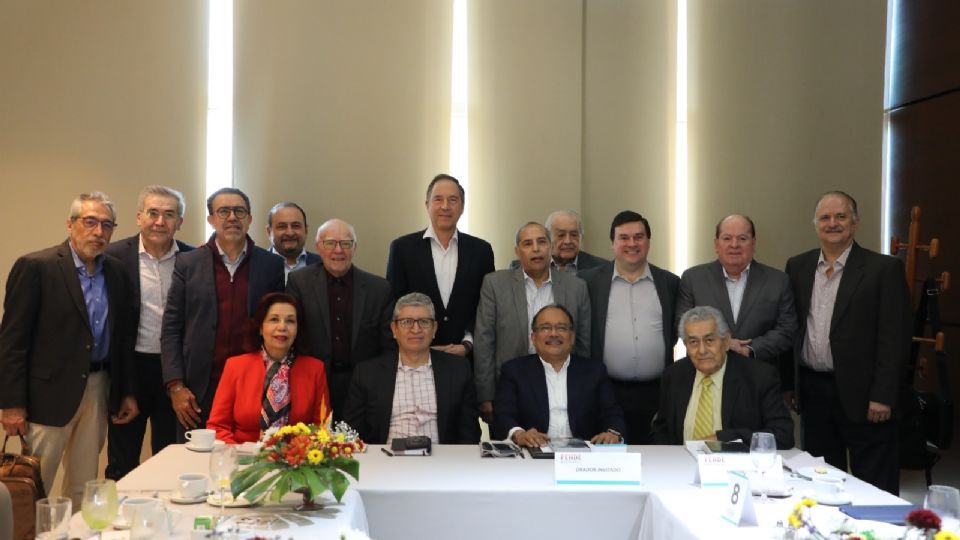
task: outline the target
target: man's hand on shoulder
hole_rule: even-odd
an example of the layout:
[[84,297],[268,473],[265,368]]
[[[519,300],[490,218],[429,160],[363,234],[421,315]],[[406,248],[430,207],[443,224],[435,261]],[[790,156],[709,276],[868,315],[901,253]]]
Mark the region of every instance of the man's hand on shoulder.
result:
[[3,410],[0,419],[0,423],[2,423],[5,432],[7,436],[26,435],[28,431],[27,413],[25,408],[9,408]]
[[739,354],[745,357],[751,357],[751,350],[747,346],[751,343],[751,339],[742,340],[733,338],[730,338],[729,343],[730,349]]

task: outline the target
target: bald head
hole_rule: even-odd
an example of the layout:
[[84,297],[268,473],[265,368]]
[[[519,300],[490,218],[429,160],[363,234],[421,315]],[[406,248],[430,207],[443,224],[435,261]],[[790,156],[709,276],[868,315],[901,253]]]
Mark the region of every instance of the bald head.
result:
[[756,242],[754,224],[748,216],[733,214],[722,219],[716,226],[715,249],[720,263],[728,275],[735,279],[752,263],[755,254]]
[[353,226],[343,220],[334,218],[325,222],[318,228],[317,233],[316,249],[324,264],[324,270],[336,277],[340,277],[346,274],[352,266],[352,259],[357,247],[356,243],[357,237]]

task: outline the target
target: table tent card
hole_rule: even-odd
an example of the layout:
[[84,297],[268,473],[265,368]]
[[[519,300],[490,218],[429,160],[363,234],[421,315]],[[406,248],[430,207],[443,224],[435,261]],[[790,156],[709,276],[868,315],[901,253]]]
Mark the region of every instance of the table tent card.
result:
[[554,461],[555,485],[563,486],[641,486],[641,453],[587,452],[557,452]]

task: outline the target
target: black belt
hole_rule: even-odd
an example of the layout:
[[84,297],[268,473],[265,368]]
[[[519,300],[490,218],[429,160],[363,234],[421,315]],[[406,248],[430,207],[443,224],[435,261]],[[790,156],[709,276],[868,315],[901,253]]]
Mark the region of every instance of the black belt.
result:
[[109,370],[110,362],[95,362],[90,364],[89,371],[90,373]]
[[800,365],[799,368],[800,373],[807,375],[813,376],[826,379],[826,378],[833,379],[834,377],[834,371],[821,371],[815,370],[809,367],[804,365]]

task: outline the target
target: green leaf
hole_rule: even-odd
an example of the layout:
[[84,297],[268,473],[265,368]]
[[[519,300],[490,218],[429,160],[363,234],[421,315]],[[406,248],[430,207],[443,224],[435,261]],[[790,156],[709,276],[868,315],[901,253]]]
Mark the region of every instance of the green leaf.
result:
[[315,498],[321,494],[329,488],[329,482],[325,482],[318,470],[313,468],[309,468],[304,471],[305,479],[311,492],[311,498]]
[[257,457],[253,455],[243,455],[238,457],[238,465],[250,465],[254,463]]
[[359,463],[356,459],[343,457],[334,458],[333,462],[333,466],[358,480],[359,480]]
[[254,501],[258,500],[272,485],[276,483],[278,479],[282,477],[282,473],[275,475],[270,475],[263,478],[253,486],[243,491],[234,493],[234,497],[238,497],[242,493],[247,500]]
[[332,471],[331,478],[331,484],[330,489],[337,502],[340,502],[347,489],[349,486],[349,481],[346,476],[338,471]]
[[259,462],[243,470],[236,472],[231,478],[231,491],[235,497],[249,488],[255,483],[259,481],[263,476],[270,473],[274,470],[279,469],[279,465],[273,462]]

